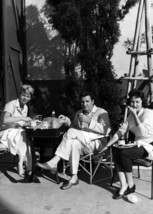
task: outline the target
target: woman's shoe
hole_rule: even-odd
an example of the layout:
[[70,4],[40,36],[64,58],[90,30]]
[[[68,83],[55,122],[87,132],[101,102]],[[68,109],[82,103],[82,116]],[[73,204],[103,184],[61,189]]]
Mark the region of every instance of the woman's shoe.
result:
[[124,194],[123,194],[118,193],[114,195],[113,198],[114,199],[121,199],[122,198]]
[[125,190],[124,195],[127,195],[131,193],[134,193],[136,189],[136,185],[134,183],[133,187],[130,188],[128,185],[126,192]]
[[47,162],[45,163],[41,163],[37,162],[36,165],[36,166],[41,168],[47,170],[51,171],[51,173],[56,174],[57,172],[57,167],[53,167],[53,169]]

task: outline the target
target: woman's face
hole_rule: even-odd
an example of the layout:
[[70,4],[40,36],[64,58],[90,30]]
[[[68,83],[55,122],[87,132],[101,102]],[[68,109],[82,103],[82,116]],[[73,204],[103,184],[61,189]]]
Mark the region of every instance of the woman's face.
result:
[[136,110],[136,112],[139,112],[142,107],[142,99],[139,97],[137,97],[133,96],[130,101],[130,105],[132,108]]
[[23,92],[20,94],[19,101],[20,99],[20,104],[23,105],[27,104],[31,99],[31,95],[29,93]]

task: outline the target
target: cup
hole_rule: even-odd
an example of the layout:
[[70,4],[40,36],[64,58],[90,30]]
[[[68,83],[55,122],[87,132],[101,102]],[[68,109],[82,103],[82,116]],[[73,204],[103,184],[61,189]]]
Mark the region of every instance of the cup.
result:
[[121,139],[123,140],[119,140],[118,142],[118,146],[122,146],[125,145],[125,140]]

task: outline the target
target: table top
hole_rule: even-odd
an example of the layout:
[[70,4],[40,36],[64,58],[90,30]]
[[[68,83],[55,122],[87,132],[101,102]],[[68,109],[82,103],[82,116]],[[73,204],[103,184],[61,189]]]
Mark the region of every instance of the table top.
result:
[[65,130],[65,128],[66,127],[62,126],[58,128],[41,129],[36,129],[35,131],[35,129],[31,127],[27,127],[26,130],[27,137],[40,138],[50,138],[59,137],[64,134]]

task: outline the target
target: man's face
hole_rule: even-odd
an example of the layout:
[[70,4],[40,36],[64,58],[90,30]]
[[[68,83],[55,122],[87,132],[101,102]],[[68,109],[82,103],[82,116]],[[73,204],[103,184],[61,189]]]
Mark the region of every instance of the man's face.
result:
[[83,111],[87,113],[90,113],[94,105],[94,101],[93,99],[92,101],[90,96],[84,96],[86,97],[82,97],[81,100],[81,106]]

